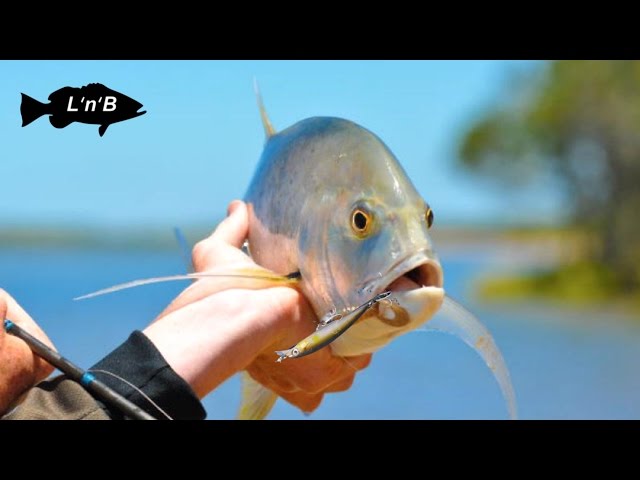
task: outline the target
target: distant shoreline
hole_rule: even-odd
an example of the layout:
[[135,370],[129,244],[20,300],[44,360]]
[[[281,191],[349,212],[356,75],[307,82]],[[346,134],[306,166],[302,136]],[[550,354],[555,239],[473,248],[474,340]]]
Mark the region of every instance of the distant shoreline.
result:
[[[133,250],[164,250],[175,249],[177,245],[172,226],[162,227],[123,227],[115,228],[87,227],[49,228],[25,227],[0,228],[0,248],[36,248],[84,249]],[[548,257],[551,251],[555,257],[568,236],[575,235],[571,230],[555,227],[486,227],[453,226],[434,228],[431,232],[436,249],[439,253],[452,252],[471,247],[506,248],[517,244],[521,248],[533,248]],[[192,226],[181,229],[188,240],[192,244],[210,234],[214,227]]]
[[[0,249],[25,248],[80,249],[129,250],[168,250],[177,248],[177,243],[173,231],[173,227],[166,228],[124,228],[108,229],[93,227],[75,227],[71,228],[22,228],[0,229]],[[196,228],[182,229],[186,237],[192,243],[210,233],[210,229]]]
[[[68,249],[73,248],[90,249],[94,248],[109,249],[137,249],[162,250],[175,249],[177,245],[172,226],[165,227],[128,227],[108,228],[79,226],[81,227],[56,228],[20,227],[0,228],[0,248],[42,247]],[[556,246],[568,234],[566,229],[551,227],[471,227],[465,226],[455,227],[436,227],[431,232],[436,248],[441,251],[480,246],[496,247],[509,244],[530,245],[544,245],[547,253],[551,244]],[[188,240],[193,243],[209,234],[213,227],[199,226],[193,226],[182,229]]]
[[[492,272],[475,279],[475,294],[485,302],[521,301],[535,299],[552,303],[558,302],[575,306],[592,305],[603,302],[614,302],[624,310],[640,311],[640,300],[635,296],[620,295],[614,287],[604,288],[606,276],[595,266],[579,262],[591,238],[586,232],[563,227],[488,227],[452,226],[434,228],[431,232],[435,249],[440,258],[477,258],[490,259],[494,268]],[[136,227],[107,229],[101,228],[20,228],[0,229],[0,251],[32,249],[66,252],[78,251],[129,252],[179,252],[179,246],[172,227],[155,227]],[[182,230],[190,246],[210,234],[212,228],[192,226]]]

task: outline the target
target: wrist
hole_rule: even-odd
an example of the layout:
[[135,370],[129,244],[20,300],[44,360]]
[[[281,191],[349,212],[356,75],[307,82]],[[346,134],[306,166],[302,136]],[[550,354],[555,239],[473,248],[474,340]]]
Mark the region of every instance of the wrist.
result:
[[[142,408],[156,418],[165,417],[149,400],[150,399],[172,419],[202,419],[206,417],[206,413],[190,385],[174,371],[152,342],[142,332],[134,331],[128,339],[90,369],[95,376],[114,390]],[[112,418],[121,418],[121,413],[105,403],[104,407]]]
[[260,299],[262,292],[250,292],[246,290],[227,290],[187,305],[164,316],[147,327],[143,332],[162,354],[172,369],[186,381],[201,399],[236,372],[243,370],[254,360],[257,355],[277,340],[277,330],[274,325],[273,314]]

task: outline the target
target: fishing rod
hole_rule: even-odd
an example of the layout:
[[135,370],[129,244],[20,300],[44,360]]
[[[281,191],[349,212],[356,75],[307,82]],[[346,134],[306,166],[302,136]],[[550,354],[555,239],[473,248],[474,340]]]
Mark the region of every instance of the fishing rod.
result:
[[94,375],[88,371],[84,370],[76,365],[8,319],[4,319],[4,327],[7,333],[11,334],[23,340],[33,352],[44,359],[49,363],[65,374],[71,379],[77,382],[81,385],[88,391],[100,399],[116,407],[126,415],[133,419],[142,420],[156,420],[155,418],[127,399],[113,390],[102,382],[96,379]]

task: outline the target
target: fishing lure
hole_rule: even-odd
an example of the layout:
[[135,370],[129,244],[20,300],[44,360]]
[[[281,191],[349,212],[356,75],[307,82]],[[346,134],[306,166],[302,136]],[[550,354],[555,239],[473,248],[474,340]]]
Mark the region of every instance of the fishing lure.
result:
[[275,352],[280,357],[275,361],[280,362],[286,358],[297,358],[305,356],[315,352],[331,343],[344,333],[375,304],[385,299],[391,295],[391,291],[386,291],[375,296],[375,297],[361,305],[345,315],[337,313],[333,310],[324,316],[316,331],[289,349]]
[[343,315],[339,313],[337,313],[337,309],[335,307],[331,310],[320,319],[317,326],[316,330],[319,330],[323,328],[328,324],[343,317]]

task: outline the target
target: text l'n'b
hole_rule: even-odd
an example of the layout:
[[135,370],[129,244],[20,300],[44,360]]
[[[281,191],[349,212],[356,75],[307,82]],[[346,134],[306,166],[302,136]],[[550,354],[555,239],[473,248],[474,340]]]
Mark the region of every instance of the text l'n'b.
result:
[[[97,100],[88,100],[87,99],[85,103],[85,97],[81,97],[80,104],[84,104],[83,112],[92,112],[96,111],[97,105],[102,103],[102,96]],[[104,99],[104,103],[102,106],[102,112],[108,112],[116,110],[116,104],[117,98],[113,96],[106,96]],[[70,96],[69,99],[67,109],[68,112],[72,112],[79,111],[79,108],[74,108],[73,103],[73,96]]]

